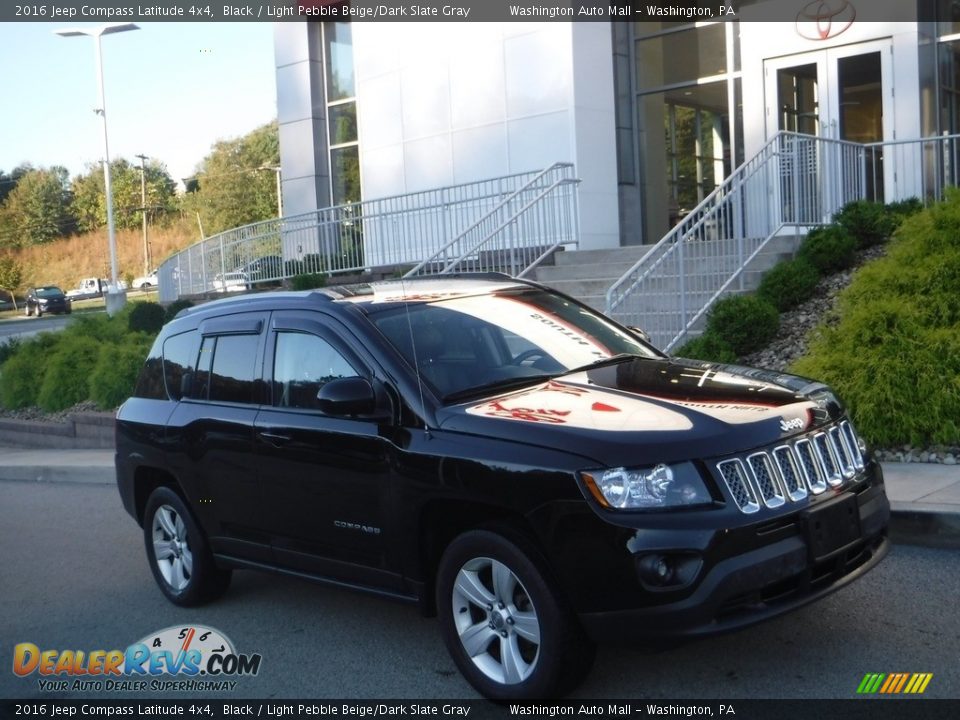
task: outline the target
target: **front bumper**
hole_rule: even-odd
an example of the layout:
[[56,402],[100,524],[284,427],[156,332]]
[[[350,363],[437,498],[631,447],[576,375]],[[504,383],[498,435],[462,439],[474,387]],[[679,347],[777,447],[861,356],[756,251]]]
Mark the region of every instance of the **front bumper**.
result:
[[801,512],[782,518],[773,542],[755,546],[706,564],[705,569],[691,592],[671,601],[666,593],[662,602],[650,602],[649,594],[635,607],[580,613],[580,619],[589,636],[598,641],[629,641],[661,637],[695,637],[742,628],[798,608],[846,586],[876,566],[889,551],[890,544],[887,535],[891,508],[880,483],[861,491],[843,493],[838,499],[855,497],[859,513],[860,536],[834,552],[818,557],[808,533],[804,531]]

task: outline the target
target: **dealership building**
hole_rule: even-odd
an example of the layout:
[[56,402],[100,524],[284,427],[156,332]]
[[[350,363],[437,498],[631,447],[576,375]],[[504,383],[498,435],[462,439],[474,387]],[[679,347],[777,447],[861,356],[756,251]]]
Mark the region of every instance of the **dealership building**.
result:
[[[654,242],[781,129],[868,144],[956,132],[959,24],[952,3],[939,0],[939,23],[931,9],[905,2],[884,11],[889,21],[863,20],[877,4],[862,0],[809,3],[804,0],[740,3],[736,21],[423,23],[275,23],[275,44],[284,205],[287,215],[351,201],[398,195],[544,168],[558,161],[573,162],[579,180],[579,238],[581,250]],[[771,23],[758,18],[773,16],[791,19]]]

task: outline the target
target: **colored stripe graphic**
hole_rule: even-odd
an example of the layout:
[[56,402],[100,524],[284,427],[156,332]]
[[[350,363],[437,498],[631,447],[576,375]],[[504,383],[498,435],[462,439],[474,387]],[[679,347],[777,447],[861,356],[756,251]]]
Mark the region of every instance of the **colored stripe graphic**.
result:
[[857,688],[857,694],[923,694],[933,677],[933,673],[866,673]]

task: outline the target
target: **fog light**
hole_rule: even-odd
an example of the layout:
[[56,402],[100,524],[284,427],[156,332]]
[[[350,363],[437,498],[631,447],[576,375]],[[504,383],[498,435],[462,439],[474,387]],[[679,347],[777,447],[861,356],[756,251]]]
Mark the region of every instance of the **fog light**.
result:
[[674,573],[672,564],[667,557],[657,554],[652,554],[641,557],[638,562],[638,570],[643,581],[648,584],[658,586],[669,585]]
[[638,576],[642,584],[649,590],[674,590],[690,585],[696,578],[702,565],[702,560],[699,554],[694,552],[679,552],[675,553],[649,553],[637,556],[636,565]]

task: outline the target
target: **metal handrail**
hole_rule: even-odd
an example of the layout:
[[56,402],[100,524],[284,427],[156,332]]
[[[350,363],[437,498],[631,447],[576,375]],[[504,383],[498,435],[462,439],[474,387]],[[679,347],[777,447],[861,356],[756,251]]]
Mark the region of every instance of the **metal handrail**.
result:
[[[543,177],[555,170],[562,169],[568,169],[572,171],[573,167],[572,163],[564,163],[558,162],[546,168],[525,184],[500,201],[495,207],[481,217],[467,229],[446,243],[434,253],[420,262],[403,276],[408,277],[413,276],[430,263],[435,263],[438,258],[446,256],[449,249],[461,242],[472,232],[478,228],[486,221],[497,214],[522,193],[534,187]],[[498,229],[481,239],[477,246],[481,245],[488,240],[502,228]],[[454,263],[464,258],[470,251],[462,255]],[[449,268],[444,268],[441,273],[449,272]]]
[[960,170],[960,135],[864,144],[782,131],[768,141],[754,157],[740,166],[608,288],[605,309],[630,325],[643,325],[667,351],[680,342],[720,296],[734,289],[743,289],[746,269],[776,237],[792,229],[795,235],[802,235],[811,227],[825,223],[847,202],[863,199],[895,199],[940,197],[946,184],[956,184]]
[[[506,259],[514,273],[528,272],[533,263],[542,262],[543,249],[578,245],[577,197],[572,163],[557,163],[546,169],[326,208],[246,225],[211,236],[167,258],[159,267],[159,300],[166,303],[181,296],[221,291],[240,290],[263,283],[275,283],[295,275],[360,273],[378,269],[388,275],[394,268],[413,265],[430,273],[438,268],[423,261],[465,243],[484,256],[481,263],[487,269],[500,269],[497,258]],[[535,203],[528,202],[531,192],[540,192]],[[523,228],[511,236],[509,227]],[[519,198],[525,203],[515,209]],[[559,174],[560,184],[551,174]]]

